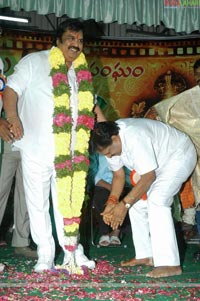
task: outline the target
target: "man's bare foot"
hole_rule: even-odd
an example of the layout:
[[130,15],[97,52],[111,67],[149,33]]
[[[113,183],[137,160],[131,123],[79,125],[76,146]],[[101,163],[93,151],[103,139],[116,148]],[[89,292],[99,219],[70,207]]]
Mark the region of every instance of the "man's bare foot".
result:
[[182,270],[180,266],[164,266],[160,267],[156,267],[151,271],[146,274],[147,277],[158,278],[163,277],[167,277],[180,275],[182,274]]
[[135,266],[142,265],[149,266],[153,266],[153,258],[145,258],[139,259],[133,258],[126,261],[123,261],[121,262],[121,266]]

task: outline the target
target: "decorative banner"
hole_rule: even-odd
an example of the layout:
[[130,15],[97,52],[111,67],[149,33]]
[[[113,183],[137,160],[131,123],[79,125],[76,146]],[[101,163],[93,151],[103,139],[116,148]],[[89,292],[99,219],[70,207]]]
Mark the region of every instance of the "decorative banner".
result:
[[[143,117],[149,108],[155,104],[182,92],[194,86],[195,84],[193,72],[193,66],[195,61],[200,58],[200,39],[195,39],[181,40],[183,39],[163,41],[165,40],[140,41],[108,40],[88,41],[85,45],[84,51],[86,55],[93,77],[95,92],[101,101],[101,106],[107,119],[110,120],[115,120],[121,117]],[[52,37],[43,34],[23,32],[7,31],[0,40],[0,56],[4,63],[4,72],[6,76],[11,74],[15,65],[21,57],[31,50],[42,50],[50,48],[52,44]],[[182,196],[186,193],[182,190]],[[185,209],[189,205],[183,205]],[[188,190],[185,195],[188,196]]]
[[0,56],[4,63],[4,72],[6,76],[10,75],[13,71],[14,67],[21,58],[23,56],[24,56],[32,50],[44,50],[50,48],[52,43],[52,37],[32,32],[7,31],[3,31],[3,35],[0,40]]
[[[200,39],[190,39],[188,40],[173,40],[165,41],[161,40],[143,41],[106,40],[90,41],[86,42],[84,50],[93,76],[95,91],[102,101],[102,107],[107,118],[114,120],[120,117],[143,117],[149,107],[162,100],[168,98],[194,86],[195,84],[193,73],[193,64],[200,56]],[[0,41],[0,55],[4,62],[4,72],[6,76],[10,75],[13,71],[14,66],[24,54],[27,49],[33,49],[42,50],[50,48],[52,44],[52,37],[43,34],[24,32],[9,31],[4,33],[3,37]]]
[[97,42],[92,42],[88,44],[85,50],[94,79],[95,91],[100,96],[114,109],[114,112],[109,108],[107,112],[107,118],[114,119],[116,114],[119,117],[126,117],[130,116],[139,117],[143,117],[149,107],[162,100],[168,98],[194,86],[195,84],[193,73],[193,64],[200,56],[200,41],[196,39],[191,40],[167,41],[118,41],[114,40],[110,41],[105,40]]

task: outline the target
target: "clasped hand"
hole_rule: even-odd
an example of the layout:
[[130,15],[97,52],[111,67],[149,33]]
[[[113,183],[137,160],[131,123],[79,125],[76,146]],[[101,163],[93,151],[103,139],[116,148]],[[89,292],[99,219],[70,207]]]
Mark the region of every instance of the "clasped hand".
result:
[[115,205],[113,204],[107,204],[106,208],[105,209],[101,214],[103,217],[103,219],[106,224],[111,226],[113,230],[115,230],[117,229],[122,225],[126,215],[127,211],[123,203],[119,202],[119,203]]
[[19,118],[20,117],[15,116],[14,117],[8,118],[8,120],[10,124],[10,132],[13,140],[20,140],[23,136],[23,129],[22,124]]

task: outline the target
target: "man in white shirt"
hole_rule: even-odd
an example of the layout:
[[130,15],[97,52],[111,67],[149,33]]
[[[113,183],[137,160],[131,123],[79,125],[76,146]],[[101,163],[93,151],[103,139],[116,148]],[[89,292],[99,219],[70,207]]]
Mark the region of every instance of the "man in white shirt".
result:
[[[25,191],[30,220],[32,238],[37,245],[38,261],[34,268],[35,272],[41,272],[52,268],[55,254],[55,245],[52,233],[49,211],[49,193],[51,188],[55,220],[58,238],[60,244],[63,250],[67,253],[65,248],[63,219],[58,209],[54,162],[55,154],[55,150],[53,130],[53,122],[54,104],[52,79],[50,75],[50,56],[51,50],[47,50],[31,54],[22,59],[15,67],[15,72],[8,79],[7,86],[4,92],[4,107],[8,121],[12,124],[12,131],[15,140],[14,145],[21,151]],[[83,49],[83,25],[78,19],[68,19],[59,25],[56,38],[56,46],[62,53],[62,58],[67,68],[67,77],[70,87],[70,106],[72,121],[72,130],[71,151],[73,155],[74,139],[74,131],[77,121],[77,98],[78,93],[74,62],[79,56]],[[81,246],[79,245],[76,254],[76,263],[80,266],[84,265],[90,268],[94,268],[95,264],[93,260],[88,260],[83,254]],[[64,261],[67,261],[66,256]]]
[[[113,176],[112,189],[105,209],[103,213],[104,221],[115,229],[122,223],[128,211],[129,212],[136,255],[135,258],[122,262],[122,266],[150,265],[154,265],[154,269],[145,276],[156,278],[172,276],[181,274],[179,254],[174,226],[171,211],[171,207],[173,200],[173,196],[180,190],[182,183],[186,181],[195,167],[197,159],[196,151],[193,144],[188,136],[172,127],[161,122],[147,119],[131,119],[122,119],[115,122],[101,122],[96,124],[92,138],[93,149],[106,156],[110,167],[113,171]],[[123,166],[126,166],[130,171],[135,170],[140,177],[134,188],[126,195],[122,201],[118,202],[124,184],[125,178]],[[142,196],[147,193],[147,201],[142,200]]]

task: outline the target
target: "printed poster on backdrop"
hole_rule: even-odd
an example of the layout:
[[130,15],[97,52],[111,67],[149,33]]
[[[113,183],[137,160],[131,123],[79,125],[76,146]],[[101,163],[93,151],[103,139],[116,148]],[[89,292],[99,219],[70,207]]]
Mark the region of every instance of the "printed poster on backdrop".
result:
[[[194,86],[193,65],[196,60],[200,57],[200,40],[196,39],[170,41],[156,40],[157,41],[110,40],[102,39],[97,41],[87,41],[85,45],[84,49],[93,77],[95,92],[99,97],[102,109],[108,119],[114,120],[120,117],[143,117],[148,108],[160,101],[182,92]],[[0,41],[0,55],[4,63],[4,71],[6,76],[11,74],[15,65],[21,57],[24,49],[34,48],[40,50],[51,48],[52,37],[34,33],[6,31]]]
[[85,50],[94,79],[95,92],[104,100],[107,105],[105,112],[108,119],[115,119],[116,116],[121,117],[143,117],[146,112],[151,106],[160,101],[180,93],[194,86],[195,84],[193,73],[193,65],[196,60],[200,58],[200,44],[199,40],[168,41],[111,41],[99,41],[95,43],[89,43]]

